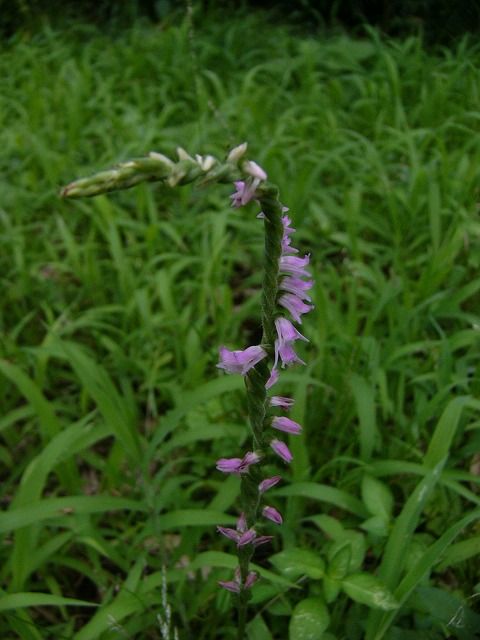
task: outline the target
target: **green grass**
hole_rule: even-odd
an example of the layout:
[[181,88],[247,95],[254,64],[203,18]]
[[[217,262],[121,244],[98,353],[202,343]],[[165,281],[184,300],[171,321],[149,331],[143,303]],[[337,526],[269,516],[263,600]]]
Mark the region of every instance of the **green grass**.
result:
[[[265,552],[257,556],[264,579],[255,591],[250,640],[282,639],[296,603],[308,595],[329,599],[330,626],[323,640],[399,638],[473,638],[479,610],[478,529],[479,374],[480,226],[478,221],[480,50],[464,41],[449,50],[426,51],[418,38],[386,42],[373,30],[358,40],[341,33],[300,35],[260,14],[232,16],[227,24],[217,16],[196,14],[193,34],[188,23],[138,24],[113,36],[79,24],[63,32],[48,30],[4,44],[0,54],[0,124],[2,195],[0,202],[0,407],[0,462],[4,511],[0,516],[1,552],[0,633],[2,638],[160,638],[157,614],[162,612],[162,567],[166,567],[173,617],[181,638],[234,639],[230,596],[216,587],[236,562],[231,548],[214,533],[215,524],[233,522],[238,482],[219,477],[213,462],[222,455],[233,455],[248,442],[242,379],[218,375],[217,346],[241,348],[258,341],[262,239],[254,208],[230,210],[229,188],[168,190],[155,184],[85,201],[60,202],[57,189],[70,180],[154,149],[172,155],[176,146],[221,156],[234,145],[248,139],[250,156],[266,168],[292,212],[299,247],[313,255],[315,312],[304,321],[306,368],[284,374],[281,389],[298,400],[291,417],[303,423],[305,436],[291,444],[295,459],[273,501],[287,516],[271,552],[305,547],[325,560],[330,588],[313,578],[294,585]],[[400,611],[378,611],[334,593],[345,539],[353,545],[349,571],[366,571],[381,578],[402,606]],[[447,624],[461,610],[463,625]]]

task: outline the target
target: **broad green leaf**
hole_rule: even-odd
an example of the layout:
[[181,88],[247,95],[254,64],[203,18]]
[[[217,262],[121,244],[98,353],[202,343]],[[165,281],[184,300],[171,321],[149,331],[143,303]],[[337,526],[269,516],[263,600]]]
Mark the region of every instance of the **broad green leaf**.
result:
[[366,573],[357,573],[349,576],[342,581],[342,587],[347,595],[357,602],[364,604],[374,609],[387,610],[397,609],[399,605],[392,593],[391,593],[383,582],[374,576]]
[[366,553],[367,547],[365,536],[363,533],[348,529],[344,529],[339,521],[331,517],[323,514],[309,517],[305,519],[313,522],[332,539],[336,542],[340,543],[348,541],[351,549],[351,559],[349,569],[350,572],[358,571],[361,567]]
[[45,593],[27,592],[22,592],[3,595],[0,596],[0,611],[14,610],[31,607],[54,606],[70,606],[93,607],[97,607],[97,603],[92,603],[77,599],[63,597]]
[[445,553],[440,564],[438,565],[437,570],[442,571],[446,568],[480,555],[480,536],[476,536],[452,545]]
[[360,526],[363,530],[369,533],[379,537],[384,537],[388,535],[388,521],[382,516],[374,516],[364,521]]
[[363,378],[357,374],[352,373],[350,376],[350,385],[355,401],[360,429],[359,435],[360,443],[360,454],[363,461],[368,462],[372,454],[378,434],[376,422],[375,391],[373,386]]
[[266,624],[261,615],[256,615],[248,624],[246,629],[247,633],[248,640],[274,640]]
[[82,347],[73,342],[62,340],[58,337],[50,336],[48,342],[48,346],[42,347],[42,351],[54,357],[66,360],[73,369],[80,380],[85,390],[95,402],[106,423],[112,430],[127,455],[137,462],[141,457],[140,439],[136,423],[132,418],[132,411],[125,398],[119,391],[105,368],[100,364]]
[[331,486],[310,482],[299,482],[280,489],[272,490],[272,495],[285,496],[297,496],[311,499],[331,504],[350,512],[361,517],[365,517],[368,515],[366,510],[360,500],[344,491]]
[[235,522],[235,518],[227,515],[221,512],[204,509],[186,509],[182,510],[173,511],[160,515],[158,521],[157,526],[157,530],[161,531],[192,526],[215,526],[221,524],[227,524],[231,525]]
[[391,518],[393,506],[393,496],[387,485],[379,480],[365,473],[362,480],[362,486],[361,488],[363,501],[367,509],[372,516],[380,516],[382,520],[387,521]]
[[418,524],[419,519],[428,498],[437,484],[441,475],[446,460],[443,460],[423,478],[409,497],[400,514],[396,519],[387,542],[379,572],[379,576],[389,588],[394,589],[403,567],[404,561],[404,548],[409,542]]
[[[480,509],[476,509],[449,528],[436,542],[432,544],[418,561],[414,567],[407,573],[398,586],[394,594],[400,605],[404,603],[426,574],[437,564],[439,559],[455,538],[462,530],[472,522],[480,519]],[[375,620],[375,625],[370,633],[367,637],[372,640],[382,640],[382,639],[394,620],[396,613],[392,612],[381,616]]]
[[329,559],[328,572],[329,577],[334,580],[340,580],[344,578],[348,572],[351,560],[352,550],[349,541],[343,541],[339,541],[335,543],[330,547],[328,555]]
[[0,372],[6,377],[14,383],[33,409],[38,417],[43,441],[46,443],[54,436],[61,431],[62,426],[55,412],[53,405],[45,397],[34,381],[29,378],[19,367],[5,360],[0,360]]
[[30,505],[15,509],[8,510],[0,515],[0,533],[6,533],[45,520],[56,518],[65,519],[65,515],[69,513],[86,514],[99,513],[117,510],[138,511],[145,511],[147,506],[133,500],[107,496],[72,496],[59,498],[47,498]]
[[333,579],[326,575],[323,579],[322,583],[324,595],[327,603],[331,603],[336,600],[341,589],[341,584],[338,580]]
[[324,575],[325,571],[325,563],[318,553],[306,549],[296,548],[292,548],[280,552],[270,557],[269,559],[276,569],[290,579],[295,579],[301,576],[305,575],[312,579],[317,580],[321,579]]
[[330,617],[326,606],[322,598],[318,597],[310,597],[299,602],[296,606],[291,617],[289,627],[289,640],[323,640],[325,631],[328,627],[330,622]]
[[470,400],[470,396],[460,396],[449,402],[437,424],[424,459],[425,466],[432,469],[448,456],[452,442],[459,424],[462,411],[464,406],[468,404]]

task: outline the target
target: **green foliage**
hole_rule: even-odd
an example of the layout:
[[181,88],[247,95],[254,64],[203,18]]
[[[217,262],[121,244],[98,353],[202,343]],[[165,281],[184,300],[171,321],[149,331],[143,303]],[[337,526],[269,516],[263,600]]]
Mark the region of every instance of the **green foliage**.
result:
[[[271,490],[271,502],[285,514],[271,551],[260,547],[257,568],[262,577],[252,594],[251,640],[290,636],[356,640],[443,637],[447,631],[462,640],[478,622],[479,419],[478,334],[480,227],[476,218],[480,169],[478,126],[478,48],[463,41],[450,50],[427,53],[418,37],[386,42],[373,30],[364,38],[292,34],[288,27],[270,25],[268,14],[252,13],[225,22],[212,19],[153,27],[141,22],[114,37],[76,22],[67,33],[50,29],[4,44],[0,54],[0,122],[2,193],[0,208],[0,407],[0,462],[4,511],[0,517],[1,637],[99,639],[160,637],[156,615],[162,611],[162,578],[165,565],[174,621],[181,638],[235,639],[230,596],[217,588],[237,563],[230,545],[215,535],[215,524],[232,524],[237,514],[238,478],[222,478],[214,469],[215,458],[236,454],[248,441],[242,378],[219,375],[215,366],[219,344],[240,348],[257,342],[262,236],[253,208],[230,210],[227,188],[172,191],[152,185],[86,201],[61,202],[56,190],[71,179],[153,149],[172,154],[178,143],[194,152],[219,154],[247,139],[252,157],[265,167],[292,211],[300,246],[313,254],[315,311],[304,323],[310,366],[283,374],[278,392],[297,399],[291,417],[304,425],[304,434],[291,443],[295,457],[287,483]],[[449,623],[460,612],[464,626]]]

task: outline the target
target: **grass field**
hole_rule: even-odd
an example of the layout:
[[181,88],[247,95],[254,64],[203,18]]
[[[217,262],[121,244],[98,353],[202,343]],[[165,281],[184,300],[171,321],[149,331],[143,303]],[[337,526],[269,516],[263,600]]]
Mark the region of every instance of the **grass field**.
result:
[[[286,516],[272,547],[257,555],[263,579],[254,591],[248,640],[378,640],[473,639],[480,624],[480,517],[479,318],[480,48],[463,41],[447,50],[426,51],[417,37],[388,42],[372,30],[355,39],[342,33],[304,34],[275,23],[267,13],[232,16],[228,23],[212,14],[158,25],[139,23],[112,35],[78,23],[65,32],[48,29],[3,44],[0,54],[0,229],[0,466],[2,479],[0,626],[1,640],[162,638],[157,614],[165,615],[161,584],[165,571],[173,620],[181,639],[234,639],[231,596],[216,586],[237,563],[231,547],[215,533],[215,525],[234,522],[239,483],[215,472],[215,459],[235,453],[249,442],[242,378],[221,375],[216,367],[220,343],[235,348],[258,343],[263,240],[254,207],[230,209],[230,187],[166,189],[153,184],[88,200],[60,201],[57,190],[71,180],[154,149],[172,155],[179,144],[190,152],[223,155],[233,146],[247,139],[250,157],[265,167],[292,213],[299,247],[312,254],[315,310],[301,328],[311,341],[302,352],[309,366],[283,374],[281,390],[297,399],[291,416],[304,425],[304,435],[291,444],[295,458],[280,489],[272,490],[273,502]],[[393,597],[397,608],[379,609],[374,584],[360,585],[349,577],[362,571],[379,578],[379,598]],[[301,635],[299,601],[312,602],[310,635]]]

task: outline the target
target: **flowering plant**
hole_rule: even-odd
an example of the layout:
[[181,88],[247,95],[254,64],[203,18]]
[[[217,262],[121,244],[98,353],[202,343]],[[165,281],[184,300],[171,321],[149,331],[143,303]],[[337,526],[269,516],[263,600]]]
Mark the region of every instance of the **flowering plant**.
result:
[[258,202],[262,211],[256,216],[263,221],[265,232],[264,274],[262,288],[262,344],[249,346],[242,350],[230,350],[225,346],[220,346],[218,367],[229,374],[239,374],[245,377],[249,418],[252,434],[252,449],[239,457],[218,459],[216,467],[221,473],[238,475],[241,481],[240,499],[241,509],[235,529],[218,526],[218,531],[237,545],[239,563],[232,580],[220,581],[220,585],[238,596],[238,639],[244,637],[250,589],[258,577],[249,567],[256,546],[271,542],[272,536],[258,533],[264,519],[280,525],[283,517],[276,508],[264,502],[264,494],[282,479],[279,475],[264,477],[261,468],[271,452],[287,465],[293,459],[287,444],[275,432],[298,435],[303,431],[300,424],[285,416],[271,415],[271,408],[288,411],[294,403],[292,398],[270,394],[270,390],[278,381],[281,369],[297,364],[304,364],[295,351],[295,341],[306,340],[289,318],[301,325],[303,315],[313,308],[308,292],[313,285],[308,269],[310,255],[299,257],[297,248],[292,245],[292,236],[295,232],[287,208],[279,201],[277,188],[267,181],[267,174],[257,163],[244,159],[247,148],[245,143],[233,149],[223,163],[210,156],[191,156],[182,149],[178,150],[178,163],[154,151],[147,157],[125,162],[112,169],[68,184],[60,194],[70,198],[88,196],[133,186],[143,181],[162,181],[173,187],[199,179],[204,183],[234,181],[235,191],[231,197],[233,207],[240,208],[252,201]]

